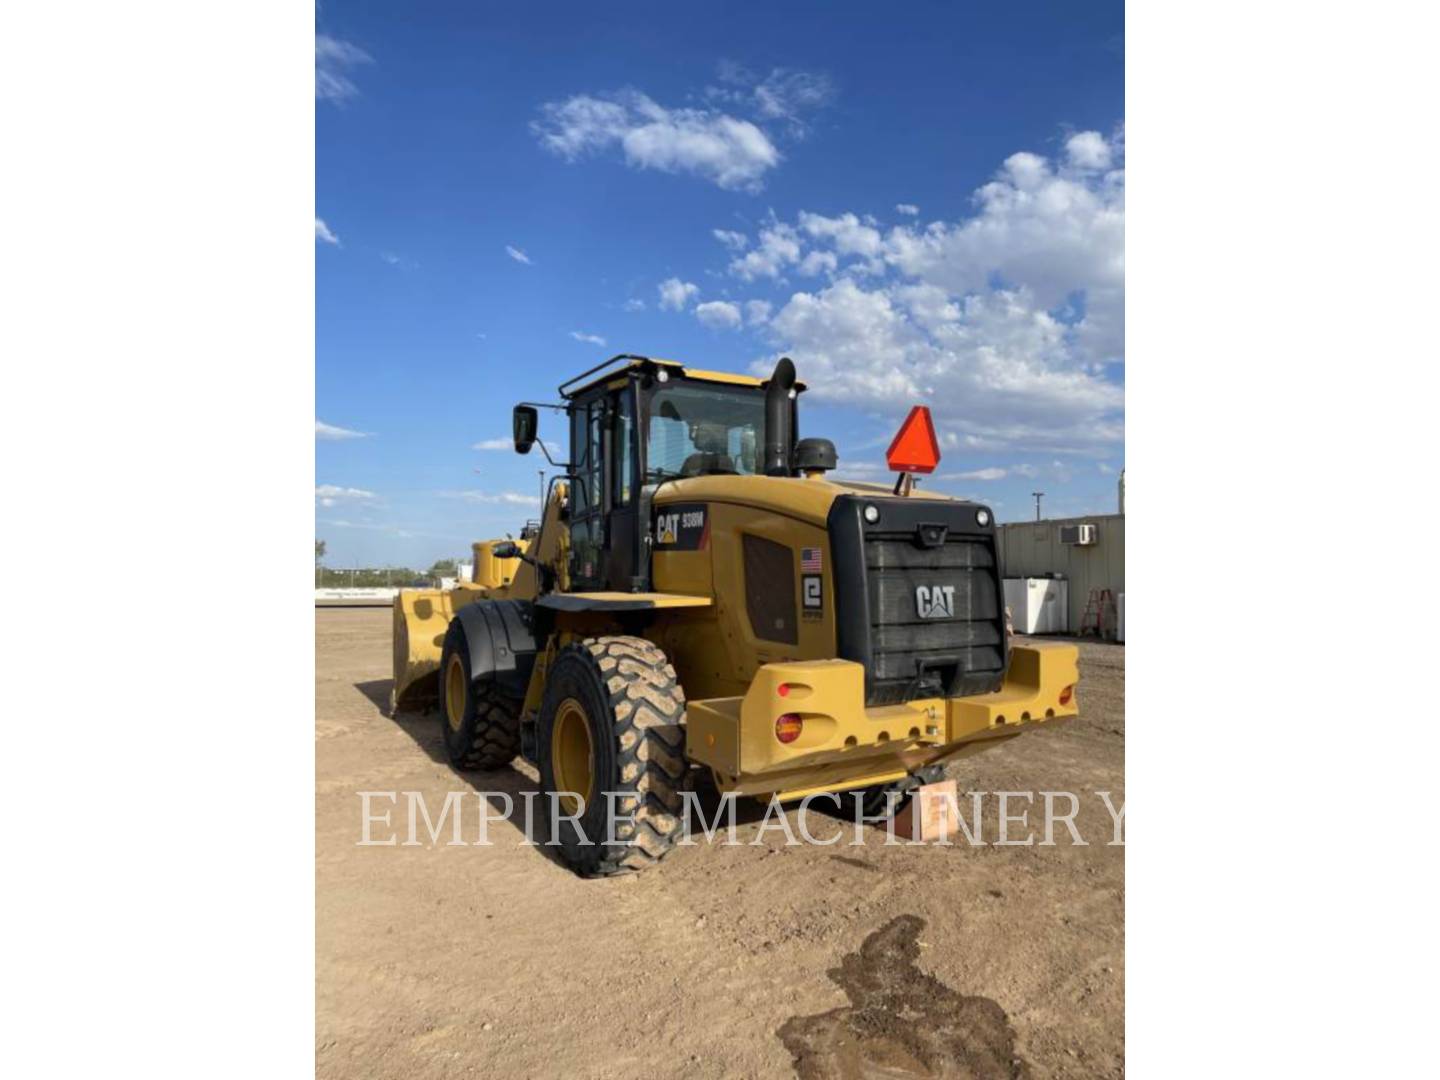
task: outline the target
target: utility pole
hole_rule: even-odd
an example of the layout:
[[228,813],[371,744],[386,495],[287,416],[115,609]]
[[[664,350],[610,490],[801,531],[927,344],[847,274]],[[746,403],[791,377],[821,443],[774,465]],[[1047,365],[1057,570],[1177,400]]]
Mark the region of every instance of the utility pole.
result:
[[1045,493],[1037,491],[1038,492],[1032,492],[1032,496],[1035,498],[1036,504],[1036,522],[1042,520],[1041,509],[1041,501]]
[[543,521],[545,505],[545,496],[546,492],[545,483],[545,470],[541,469],[536,471],[538,472],[540,484],[540,515]]

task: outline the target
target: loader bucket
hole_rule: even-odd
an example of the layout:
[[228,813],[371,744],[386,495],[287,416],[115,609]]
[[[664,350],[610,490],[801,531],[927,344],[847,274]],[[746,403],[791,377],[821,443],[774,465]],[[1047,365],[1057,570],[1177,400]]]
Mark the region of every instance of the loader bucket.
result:
[[437,675],[445,635],[454,612],[453,593],[440,590],[402,590],[395,597],[393,609],[393,678],[391,700],[391,714],[423,708],[439,700]]

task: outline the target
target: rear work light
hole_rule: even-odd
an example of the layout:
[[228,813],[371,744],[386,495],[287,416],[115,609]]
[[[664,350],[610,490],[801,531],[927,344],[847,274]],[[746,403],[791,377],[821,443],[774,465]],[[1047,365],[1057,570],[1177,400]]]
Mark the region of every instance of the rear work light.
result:
[[776,719],[775,732],[777,740],[783,744],[793,743],[800,735],[803,727],[803,720],[798,714],[783,714]]
[[1074,685],[1064,687],[1059,696],[1059,701],[1061,705],[1067,705],[1071,702],[1073,695]]

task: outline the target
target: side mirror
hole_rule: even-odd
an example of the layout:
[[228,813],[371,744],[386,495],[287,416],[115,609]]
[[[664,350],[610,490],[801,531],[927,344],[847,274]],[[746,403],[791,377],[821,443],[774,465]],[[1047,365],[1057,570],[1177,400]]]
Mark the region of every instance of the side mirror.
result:
[[517,544],[512,541],[505,541],[494,544],[491,549],[492,556],[498,559],[511,559],[519,557],[521,553]]
[[513,436],[516,453],[528,454],[537,437],[538,429],[538,414],[536,408],[526,405],[516,405],[513,411]]

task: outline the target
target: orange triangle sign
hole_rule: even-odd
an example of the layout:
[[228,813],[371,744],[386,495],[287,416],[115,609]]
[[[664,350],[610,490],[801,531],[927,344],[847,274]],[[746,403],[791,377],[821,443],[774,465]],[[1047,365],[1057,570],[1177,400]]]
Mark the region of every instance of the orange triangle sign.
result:
[[917,405],[913,407],[897,433],[887,452],[887,465],[893,471],[929,474],[938,464],[941,457],[929,407]]

